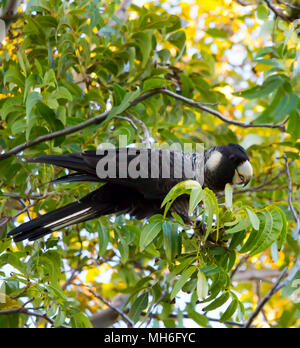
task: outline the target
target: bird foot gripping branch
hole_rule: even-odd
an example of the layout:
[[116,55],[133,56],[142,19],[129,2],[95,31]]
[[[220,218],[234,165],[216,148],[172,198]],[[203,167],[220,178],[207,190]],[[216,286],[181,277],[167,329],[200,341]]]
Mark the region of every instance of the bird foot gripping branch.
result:
[[[64,155],[55,155],[41,156],[27,161],[33,163],[42,163],[51,164],[71,170],[76,172],[63,177],[54,182],[93,182],[106,184],[76,202],[67,205],[21,225],[8,234],[17,242],[27,239],[33,241],[53,232],[69,226],[106,215],[115,214],[119,215],[126,213],[138,219],[143,219],[162,212],[161,204],[168,193],[177,183],[191,179],[197,181],[202,187],[206,187],[215,192],[223,191],[228,183],[234,185],[246,185],[252,179],[253,171],[247,153],[242,147],[236,144],[230,144],[226,146],[222,145],[212,147],[202,153],[189,153],[164,149],[134,149],[130,148],[105,150],[101,153],[94,151]],[[189,218],[189,205],[185,199],[176,202],[171,208],[185,220]]]

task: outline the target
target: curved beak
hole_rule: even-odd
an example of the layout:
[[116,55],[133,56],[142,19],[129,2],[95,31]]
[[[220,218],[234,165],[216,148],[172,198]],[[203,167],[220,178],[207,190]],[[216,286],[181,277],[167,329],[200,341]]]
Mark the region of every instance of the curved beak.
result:
[[252,166],[249,161],[246,161],[240,165],[236,168],[235,173],[233,180],[233,185],[241,185],[244,187],[248,185],[248,184],[251,180],[253,176],[253,170]]
[[249,180],[245,181],[243,185],[243,187],[246,187],[249,183],[251,180],[250,178]]

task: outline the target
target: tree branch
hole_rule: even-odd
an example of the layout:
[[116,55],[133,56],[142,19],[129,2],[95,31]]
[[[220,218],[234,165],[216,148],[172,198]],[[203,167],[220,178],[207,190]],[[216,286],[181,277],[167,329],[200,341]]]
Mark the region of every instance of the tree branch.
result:
[[111,305],[114,309],[110,307],[107,308],[98,313],[93,316],[91,321],[94,328],[107,328],[112,326],[118,320],[119,314],[115,309],[117,308],[120,310],[122,309],[124,305],[127,301],[129,297],[129,295],[128,295],[121,294],[117,296],[111,301]]
[[127,112],[124,113],[128,116],[129,120],[130,119],[134,122],[138,124],[141,129],[143,130],[144,134],[144,138],[143,140],[147,147],[147,148],[151,148],[151,143],[149,131],[147,127],[141,120],[137,118],[133,115],[127,111]]
[[[166,89],[161,88],[145,92],[131,102],[127,109],[124,112],[143,101],[157,94],[164,94],[181,101],[188,105],[206,112],[216,117],[222,121],[228,124],[244,128],[265,128],[278,129],[284,133],[286,130],[285,124],[287,120],[282,123],[277,125],[271,124],[263,124],[259,125],[249,124],[239,121],[228,119],[216,110],[210,108],[204,103],[197,102],[193,100]],[[81,123],[75,126],[66,128],[62,130],[47,134],[17,146],[10,150],[0,155],[0,160],[6,159],[13,155],[38,144],[64,136],[69,135],[84,129],[94,124],[101,123],[106,119],[110,112],[110,110],[108,110],[95,117]]]
[[226,117],[216,110],[210,108],[206,105],[203,103],[197,102],[191,99],[190,99],[166,89],[160,89],[161,93],[168,95],[176,99],[180,100],[186,104],[206,112],[216,117],[225,123],[243,128],[265,128],[278,129],[285,133],[286,129],[285,125],[287,121],[287,119],[283,122],[282,123],[277,125],[271,124],[260,124],[258,125],[250,123],[247,123],[230,119]]
[[[32,317],[32,316],[37,318],[46,320],[48,322],[53,326],[54,325],[54,321],[45,314],[42,314],[37,312],[33,312],[32,309],[28,309],[23,306],[22,307],[12,308],[0,311],[0,315],[20,314],[24,314],[28,316]],[[61,326],[62,328],[65,326]]]
[[117,314],[121,316],[123,320],[128,324],[126,325],[130,328],[133,328],[134,326],[134,322],[123,312],[117,307],[115,306],[111,303],[107,301],[100,295],[95,293],[92,289],[88,289],[89,292],[98,299],[106,305],[112,310],[116,312]]
[[127,15],[127,11],[129,7],[131,4],[132,0],[123,0],[119,6],[119,7],[114,14],[114,17],[112,17],[107,24],[108,26],[112,26],[114,21],[114,18],[115,16],[119,21],[124,22],[126,19]]
[[276,269],[264,269],[260,270],[254,269],[249,269],[247,270],[238,272],[233,275],[232,280],[238,282],[243,282],[262,281],[271,280],[272,278],[276,278],[280,275],[280,271]]
[[[293,204],[293,201],[292,196],[293,192],[292,181],[289,167],[289,163],[286,155],[284,155],[285,163],[285,168],[288,179],[288,197],[289,207],[292,213],[294,219],[296,223],[296,229],[298,236],[300,233],[300,217],[298,216]],[[299,246],[300,244],[300,239],[299,241]]]
[[267,5],[270,10],[275,14],[275,16],[280,18],[284,20],[285,21],[291,22],[292,20],[291,18],[285,15],[273,5],[273,3],[269,0],[264,0],[264,1]]
[[16,15],[17,13],[18,8],[20,4],[20,0],[9,0],[5,11],[4,12],[0,17],[0,20],[3,20],[5,23],[5,27],[6,31],[5,34],[7,33],[13,21],[14,21],[20,17]]
[[273,295],[277,293],[279,290],[278,288],[283,278],[287,275],[288,269],[286,268],[281,274],[279,278],[277,280],[275,284],[265,297],[264,297],[258,305],[255,310],[250,317],[244,327],[246,328],[250,328],[251,325],[255,319],[263,309],[266,303],[271,299]]
[[[284,20],[284,21],[291,22],[293,19],[288,16],[285,15],[278,9],[276,7],[272,2],[271,0],[263,0],[266,4],[269,9],[273,12],[275,16],[280,18]],[[237,3],[242,6],[254,6],[258,4],[255,2],[247,2],[243,0],[233,0]],[[296,8],[295,6],[291,5],[282,1],[279,1],[277,0],[277,2],[283,4],[288,7],[292,8]]]
[[[73,285],[81,287],[85,287],[94,297],[98,299],[107,306],[119,316],[120,315],[125,322],[126,322],[128,327],[131,328],[135,327],[134,326],[134,322],[123,312],[118,308],[121,306],[115,306],[113,302],[110,302],[105,299],[100,295],[98,294],[88,286],[82,283],[78,284],[76,283],[72,283]],[[126,300],[125,303],[127,300],[126,298]]]

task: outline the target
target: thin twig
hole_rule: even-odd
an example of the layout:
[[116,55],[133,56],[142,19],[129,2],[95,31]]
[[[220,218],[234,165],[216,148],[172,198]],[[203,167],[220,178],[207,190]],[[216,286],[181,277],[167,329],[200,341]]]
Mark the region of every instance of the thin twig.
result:
[[[205,316],[208,321],[222,323],[220,324],[231,326],[244,327],[244,325],[245,324],[232,321],[220,322],[220,319],[210,317],[205,315]],[[160,320],[162,318],[158,315],[160,314],[152,313],[148,316],[152,319],[156,319]],[[169,313],[168,319],[178,319],[178,315],[176,314],[171,313],[170,315]],[[190,316],[186,314],[182,316],[184,317],[182,318],[189,319],[190,319]],[[142,313],[142,315],[147,315],[144,313]]]
[[113,118],[124,120],[131,124],[131,125],[135,130],[136,132],[138,129],[138,128],[134,122],[130,118],[122,116],[116,116]]
[[135,327],[134,326],[134,322],[123,312],[118,308],[113,305],[99,294],[98,294],[88,286],[82,283],[80,284],[72,283],[73,285],[82,287],[86,287],[89,292],[95,297],[100,300],[100,301],[106,305],[115,312],[122,317],[122,319],[126,322],[128,327],[131,328]]
[[35,200],[35,202],[28,205],[23,209],[13,216],[12,217],[8,217],[1,221],[0,222],[0,227],[2,227],[4,226],[11,221],[15,219],[19,216],[26,212],[27,212],[29,218],[31,219],[30,213],[29,209],[35,206],[42,200],[46,199],[49,196],[47,195],[40,197]]
[[274,294],[278,292],[279,288],[278,290],[279,285],[284,277],[287,275],[288,269],[287,267],[281,274],[279,278],[277,280],[275,284],[265,297],[263,298],[254,311],[248,320],[244,327],[246,328],[250,328],[251,325],[255,319],[263,309],[266,303],[271,299]]
[[[291,22],[292,20],[293,19],[288,16],[284,15],[280,10],[275,7],[271,0],[263,0],[271,11],[273,12],[275,16],[280,18],[284,20],[284,21]],[[256,6],[257,4],[257,2],[247,2],[243,0],[233,0],[237,3],[242,6]],[[283,1],[281,1],[277,0],[278,3],[283,4],[288,7],[292,8],[297,9],[297,7],[293,5],[291,5]]]
[[300,232],[300,217],[298,216],[293,204],[293,201],[292,196],[293,192],[292,181],[289,167],[289,163],[286,155],[284,155],[286,172],[288,177],[288,197],[289,207],[292,213],[294,219],[296,223],[296,230],[299,236]]
[[149,131],[146,125],[139,119],[127,111],[127,112],[124,113],[128,116],[129,120],[130,119],[134,122],[138,124],[141,129],[143,130],[144,134],[144,141],[148,149],[149,148],[151,147],[151,143]]
[[275,16],[280,18],[286,21],[291,22],[292,20],[291,18],[285,15],[276,8],[270,0],[264,0],[264,1],[267,5],[270,10],[275,14]]
[[293,4],[291,4],[287,2],[280,0],[275,1],[280,4],[282,4],[292,9],[299,10],[300,10],[300,7]]
[[[256,280],[253,285],[255,286],[256,294],[258,298],[258,301],[261,301],[262,298],[261,293],[261,282],[260,280]],[[269,322],[265,311],[266,310],[262,309],[261,312],[265,321],[270,327],[272,326]]]
[[250,256],[248,255],[247,255],[243,257],[235,268],[231,273],[230,277],[231,281],[233,279],[235,275],[240,269],[248,260]]
[[[54,325],[54,321],[45,314],[42,314],[37,312],[33,312],[34,308],[32,309],[28,309],[23,306],[22,307],[10,308],[11,309],[2,310],[0,311],[0,315],[22,314],[24,314],[28,316],[46,320],[48,322],[53,326]],[[61,326],[59,327],[63,328],[66,326]]]
[[225,123],[237,126],[243,128],[265,128],[278,129],[284,132],[286,131],[286,129],[285,125],[287,121],[288,120],[284,120],[281,124],[276,125],[272,124],[257,124],[247,123],[230,119],[226,117],[216,110],[210,108],[206,105],[202,103],[194,101],[195,100],[190,99],[166,89],[161,89],[161,93],[168,95],[189,105],[196,108],[206,112],[216,117]]

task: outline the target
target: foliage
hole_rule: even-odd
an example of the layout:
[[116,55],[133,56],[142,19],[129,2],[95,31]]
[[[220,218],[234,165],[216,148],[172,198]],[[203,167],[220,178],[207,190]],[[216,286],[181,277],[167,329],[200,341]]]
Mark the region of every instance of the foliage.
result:
[[[299,165],[300,135],[299,70],[300,64],[299,39],[291,23],[279,18],[262,2],[257,6],[243,7],[233,1],[217,0],[184,2],[174,5],[166,1],[148,2],[142,7],[131,3],[129,18],[123,21],[114,15],[120,1],[80,0],[69,2],[58,0],[29,0],[24,7],[23,18],[15,22],[0,46],[0,215],[0,279],[5,280],[7,299],[0,307],[0,327],[24,327],[32,325],[32,317],[38,326],[52,326],[90,327],[92,316],[103,308],[102,302],[87,289],[92,289],[105,298],[112,299],[119,294],[129,295],[129,317],[135,324],[168,327],[188,326],[193,322],[202,327],[213,325],[209,318],[210,311],[216,310],[220,322],[231,327],[233,319],[239,324],[245,323],[261,295],[253,290],[251,281],[235,282],[232,278],[240,261],[249,269],[268,270],[290,268],[299,253],[294,219],[290,211],[288,183],[283,155],[287,156],[292,175],[294,207],[299,210]],[[204,143],[208,146],[238,141],[248,150],[256,175],[249,189],[232,194],[228,186],[224,195],[217,195],[193,182],[183,182],[171,190],[164,203],[167,210],[175,198],[183,194],[190,195],[190,213],[201,203],[194,217],[194,226],[187,226],[175,213],[172,220],[158,214],[147,221],[135,221],[126,216],[106,217],[81,224],[34,243],[14,243],[4,236],[16,225],[78,199],[95,188],[96,184],[46,184],[65,173],[59,168],[25,163],[22,159],[43,154],[60,154],[97,148],[100,143],[111,143],[119,147],[119,136],[127,136],[127,144],[138,143],[144,136],[143,129],[126,118],[126,110],[145,124],[156,143]],[[290,327],[299,325],[299,305],[290,300],[291,292],[287,291],[274,296],[266,309],[267,325],[276,327]],[[213,104],[210,109],[217,110],[230,120],[240,120],[245,127],[223,122],[213,115],[163,93],[146,94],[162,87],[190,100]],[[68,134],[59,133],[107,112],[105,117]],[[23,144],[24,148],[16,155],[4,157],[4,153]],[[58,133],[53,138],[32,144],[37,138]],[[264,282],[260,292],[265,295],[271,286]],[[263,319],[258,317],[256,325],[264,325]],[[138,96],[146,96],[138,103]],[[205,229],[199,228],[199,220]]]

